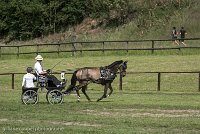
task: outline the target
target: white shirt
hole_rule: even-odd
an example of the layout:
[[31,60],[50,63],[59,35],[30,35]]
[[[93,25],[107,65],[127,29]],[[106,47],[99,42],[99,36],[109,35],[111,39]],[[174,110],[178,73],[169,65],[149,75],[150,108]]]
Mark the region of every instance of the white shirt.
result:
[[43,72],[42,66],[40,62],[37,61],[34,66],[34,68],[37,74],[38,75]]
[[25,74],[23,77],[22,86],[26,86],[24,87],[29,88],[35,87],[35,84],[34,86],[33,80],[36,80],[36,78],[33,74],[29,73]]

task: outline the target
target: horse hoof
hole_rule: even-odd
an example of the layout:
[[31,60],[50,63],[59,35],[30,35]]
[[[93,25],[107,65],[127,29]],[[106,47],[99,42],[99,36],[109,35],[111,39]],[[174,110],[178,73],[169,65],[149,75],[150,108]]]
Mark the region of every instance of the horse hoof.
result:
[[81,101],[79,100],[75,101],[78,103]]

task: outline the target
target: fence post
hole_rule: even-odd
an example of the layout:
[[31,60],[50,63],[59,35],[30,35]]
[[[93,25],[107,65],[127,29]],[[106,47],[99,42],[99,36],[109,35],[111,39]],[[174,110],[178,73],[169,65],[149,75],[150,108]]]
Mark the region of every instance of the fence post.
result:
[[60,48],[60,44],[58,44],[58,46],[57,51],[59,57]]
[[104,55],[104,44],[105,46],[104,41],[102,45],[102,51]]
[[19,46],[17,46],[17,56],[19,59]]
[[76,51],[75,43],[77,38],[77,36],[76,35],[72,35],[71,38],[71,42],[70,40],[72,47],[72,56],[74,56]]
[[199,89],[198,89],[200,92],[200,72],[199,75],[199,79],[198,77],[199,83],[198,81]]
[[81,43],[81,48],[80,53],[81,51],[81,57],[82,55],[83,45],[81,41],[80,45]]
[[127,40],[126,45],[126,51],[128,54],[128,44],[129,42]]
[[119,85],[119,89],[121,92],[122,94],[122,76],[120,72],[120,78]]
[[154,52],[154,41],[152,39],[152,55]]
[[72,56],[75,56],[76,48],[75,47],[75,43],[70,44],[72,45]]
[[158,83],[157,87],[157,91],[160,91],[160,87],[161,77],[161,73],[159,71],[158,76],[158,81],[157,85]]
[[14,89],[14,74],[12,72],[12,89]]
[[36,55],[38,55],[39,47],[39,45],[36,45]]

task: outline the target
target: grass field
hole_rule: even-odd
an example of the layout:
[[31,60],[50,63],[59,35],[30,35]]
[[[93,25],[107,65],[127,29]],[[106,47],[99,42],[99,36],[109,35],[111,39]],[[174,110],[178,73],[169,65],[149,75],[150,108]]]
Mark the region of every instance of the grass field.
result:
[[[95,133],[100,134],[104,133],[108,134],[113,133],[119,134],[124,133],[160,133],[181,133],[189,134],[200,133],[199,124],[200,126],[200,107],[199,102],[200,98],[198,90],[198,74],[162,74],[161,92],[156,91],[156,86],[157,76],[153,74],[128,74],[123,80],[123,89],[121,93],[118,89],[119,85],[119,77],[117,77],[113,84],[114,92],[110,97],[105,99],[100,102],[95,102],[103,93],[103,88],[101,85],[91,84],[88,88],[88,94],[91,98],[92,102],[87,101],[83,94],[81,94],[81,103],[76,103],[76,95],[73,93],[70,95],[64,97],[64,103],[60,105],[49,105],[45,99],[46,91],[39,90],[39,104],[32,106],[27,106],[22,104],[20,99],[21,95],[21,87],[22,75],[17,75],[15,78],[15,90],[10,89],[11,87],[11,80],[10,76],[0,76],[0,102],[0,133],[7,133],[11,134],[15,133],[37,133],[42,134],[47,133],[51,134],[56,133],[65,134],[63,133],[78,134],[89,133],[93,134]],[[176,55],[147,55],[143,56],[139,55],[111,56],[105,56],[101,57],[97,56],[89,57],[90,56],[59,58],[48,58],[44,56],[44,60],[43,65],[45,69],[53,67],[57,63],[62,60],[64,60],[52,70],[57,71],[88,66],[104,66],[109,64],[116,60],[128,60],[128,72],[151,71],[199,71],[200,65],[198,61],[200,57],[199,55],[185,55],[180,54]],[[31,59],[20,59],[0,60],[1,67],[0,69],[0,73],[11,72],[24,72],[27,66],[33,66],[34,62],[34,57]],[[70,80],[71,75],[66,75],[67,79]]]
[[100,92],[89,91],[89,94],[92,98],[93,102],[88,102],[83,98],[80,103],[75,102],[75,95],[65,96],[64,104],[54,106],[46,103],[44,92],[40,92],[40,103],[34,106],[30,106],[22,105],[20,99],[20,93],[17,91],[3,91],[1,97],[1,112],[0,119],[1,133],[23,133],[45,133],[75,133],[73,134],[81,133],[100,133],[98,134],[107,133],[163,133],[199,133],[200,131],[199,127],[200,123],[199,119],[200,111],[199,101],[200,97],[198,93],[189,93],[191,94],[184,93],[154,92],[142,93],[144,92],[134,92],[131,94],[121,94],[117,91],[109,98],[101,102],[95,102],[95,99],[100,96]]

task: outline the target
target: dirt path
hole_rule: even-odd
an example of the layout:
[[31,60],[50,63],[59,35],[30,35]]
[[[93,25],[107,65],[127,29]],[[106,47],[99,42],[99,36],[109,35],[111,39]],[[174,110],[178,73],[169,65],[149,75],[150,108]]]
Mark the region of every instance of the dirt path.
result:
[[111,109],[113,110],[107,109],[105,109],[101,111],[93,110],[85,110],[82,112],[86,112],[88,114],[102,116],[121,117],[119,116],[136,117],[200,117],[200,110],[190,110],[192,109],[184,110],[171,110],[153,109]]

